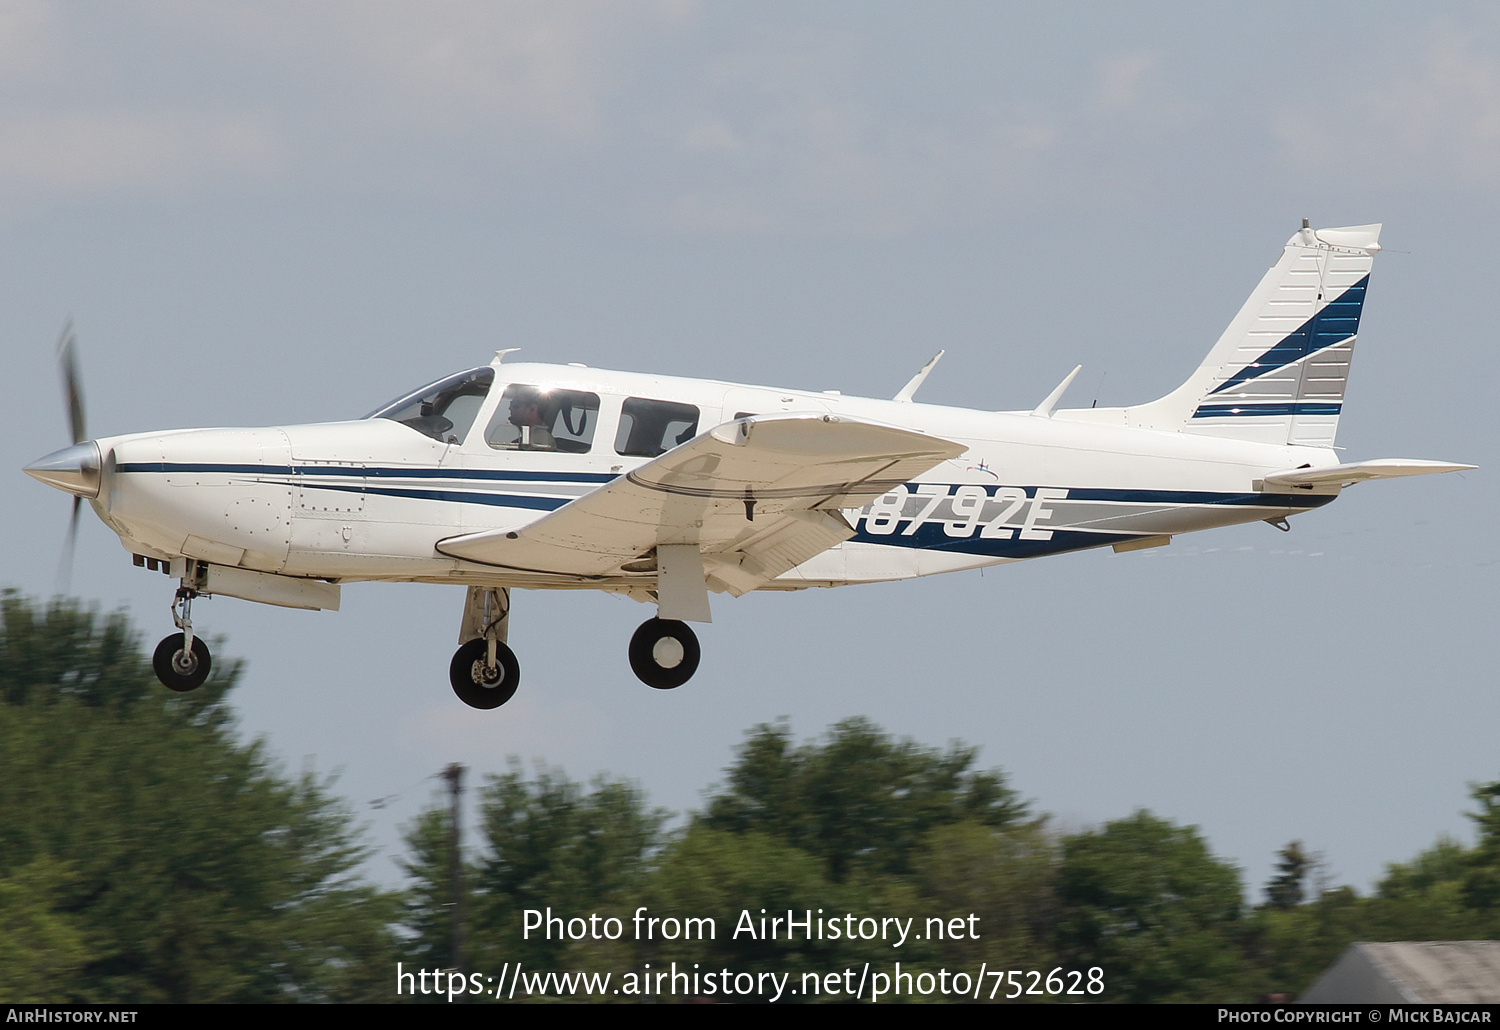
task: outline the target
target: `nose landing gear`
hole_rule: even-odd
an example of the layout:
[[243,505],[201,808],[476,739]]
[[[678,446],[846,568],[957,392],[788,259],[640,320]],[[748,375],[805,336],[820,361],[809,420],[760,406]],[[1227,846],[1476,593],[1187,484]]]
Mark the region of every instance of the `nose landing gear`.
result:
[[206,680],[211,668],[211,656],[208,648],[200,637],[193,637],[191,644],[187,644],[184,633],[169,635],[159,643],[153,657],[153,668],[159,680],[170,689],[179,692],[186,692],[196,689]]
[[172,609],[174,624],[184,632],[168,636],[159,643],[153,655],[153,670],[163,685],[176,692],[187,692],[195,689],[205,682],[211,670],[211,653],[202,639],[193,635],[191,615],[191,603],[198,591],[186,585],[186,577],[174,598]]

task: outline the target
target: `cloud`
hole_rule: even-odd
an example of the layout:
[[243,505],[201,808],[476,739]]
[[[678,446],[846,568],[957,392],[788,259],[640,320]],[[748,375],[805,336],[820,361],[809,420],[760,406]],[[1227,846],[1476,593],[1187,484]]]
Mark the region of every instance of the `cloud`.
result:
[[320,85],[357,115],[354,129],[394,124],[444,133],[487,127],[518,126],[567,139],[586,138],[599,132],[601,99],[640,40],[691,18],[692,6],[684,0],[654,0],[627,4],[603,0],[576,0],[563,4],[542,0],[438,0],[417,4],[372,4],[363,0],[338,0],[310,9],[302,2],[270,5],[279,16],[266,19],[261,7],[240,17],[239,44],[264,61],[286,63],[297,76]]
[[375,177],[383,170],[452,160],[442,144],[496,151],[522,165],[539,149],[593,144],[601,133],[601,105],[637,42],[692,17],[687,0],[649,0],[641,3],[442,0],[419,4],[379,4],[342,0],[314,5],[288,2],[207,5],[171,0],[79,9],[53,0],[17,0],[0,8],[0,183],[10,199],[235,187],[247,180],[333,173],[336,182]]
[[1099,105],[1103,110],[1113,112],[1129,110],[1138,106],[1145,95],[1149,77],[1159,63],[1154,55],[1142,52],[1109,57],[1100,62],[1097,95]]
[[1384,183],[1431,182],[1489,187],[1500,173],[1500,64],[1493,30],[1444,23],[1435,26],[1415,49],[1360,68],[1358,79],[1380,78],[1378,85],[1341,91],[1335,88],[1326,100],[1310,93],[1296,109],[1285,110],[1275,121],[1274,129],[1283,146],[1283,161],[1305,171],[1310,165],[1357,180]]
[[670,224],[682,232],[721,235],[820,235],[889,236],[936,224],[958,223],[1011,198],[1014,187],[1033,173],[1059,140],[1059,126],[1043,112],[1019,110],[983,100],[946,107],[896,106],[882,100],[879,87],[884,78],[859,38],[841,30],[766,29],[710,56],[691,72],[668,119],[683,128],[669,140],[677,190],[662,201]]
[[10,193],[86,194],[125,189],[152,192],[175,188],[208,175],[261,176],[273,174],[282,162],[282,143],[271,128],[254,117],[239,115],[212,117],[194,112],[110,110],[61,111],[46,116],[9,113],[0,117],[0,190]]

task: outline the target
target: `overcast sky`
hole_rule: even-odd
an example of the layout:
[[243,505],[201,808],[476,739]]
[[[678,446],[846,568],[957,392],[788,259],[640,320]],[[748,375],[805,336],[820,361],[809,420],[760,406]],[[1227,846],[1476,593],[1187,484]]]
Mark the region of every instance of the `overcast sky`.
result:
[[[9,0],[0,11],[0,347],[9,402],[3,437],[3,584],[42,597],[55,591],[69,499],[20,475],[20,466],[68,442],[52,348],[65,318],[76,319],[92,435],[189,426],[286,424],[357,416],[406,389],[520,346],[526,358],[890,397],[938,347],[948,350],[921,399],[984,408],[1031,408],[1077,362],[1085,365],[1064,404],[1144,402],[1187,377],[1304,216],[1319,226],[1385,222],[1338,442],[1348,460],[1410,456],[1480,464],[1478,472],[1356,487],[1282,534],[1263,524],[1180,537],[1168,548],[1120,556],[1098,551],[918,582],[716,600],[699,675],[675,693],[649,690],[629,673],[624,647],[649,608],[589,592],[517,593],[511,632],[523,686],[503,710],[464,708],[445,682],[463,598],[457,587],[350,585],[340,613],[289,612],[223,597],[196,606],[195,623],[249,663],[236,700],[247,736],[263,735],[291,771],[337,772],[383,851],[370,869],[392,882],[399,826],[428,801],[446,762],[497,772],[510,756],[638,780],[656,803],[684,812],[719,775],[748,727],[783,716],[805,738],[854,713],[930,745],[962,738],[1065,829],[1122,817],[1139,807],[1200,828],[1259,898],[1276,850],[1293,838],[1324,854],[1333,879],[1362,887],[1446,833],[1468,840],[1466,782],[1499,779],[1496,616],[1495,250],[1500,221],[1500,19],[1490,4],[1152,4],[543,2],[79,3]],[[171,581],[133,567],[115,537],[85,512],[71,591],[132,613],[151,644],[170,630]]]

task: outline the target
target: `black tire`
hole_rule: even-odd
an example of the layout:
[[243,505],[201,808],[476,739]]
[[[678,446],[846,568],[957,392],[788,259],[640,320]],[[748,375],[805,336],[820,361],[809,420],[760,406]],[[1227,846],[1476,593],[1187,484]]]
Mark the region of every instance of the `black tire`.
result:
[[476,709],[489,710],[502,706],[513,697],[519,685],[519,665],[513,651],[503,642],[497,642],[495,679],[483,680],[483,665],[487,658],[487,641],[480,638],[465,643],[456,651],[450,664],[450,681],[455,694],[466,704]]
[[[641,681],[656,689],[673,689],[687,682],[694,674],[699,664],[701,653],[696,634],[682,621],[653,618],[642,624],[633,635],[629,648],[629,660],[633,671]],[[681,649],[680,657],[670,653],[665,656],[657,654],[657,645],[674,641]],[[663,656],[669,664],[662,664]]]
[[196,689],[206,681],[211,670],[211,657],[209,649],[201,637],[194,636],[190,653],[184,653],[185,636],[181,632],[164,638],[158,645],[153,656],[153,670],[163,685],[176,692],[187,692]]

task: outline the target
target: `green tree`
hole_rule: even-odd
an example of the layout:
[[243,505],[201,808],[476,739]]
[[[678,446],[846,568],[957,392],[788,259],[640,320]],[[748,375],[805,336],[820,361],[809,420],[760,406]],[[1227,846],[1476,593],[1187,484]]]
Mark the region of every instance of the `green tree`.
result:
[[1277,875],[1266,886],[1267,903],[1274,908],[1288,909],[1302,903],[1304,899],[1304,882],[1313,862],[1306,854],[1301,841],[1292,841],[1278,853]]
[[923,897],[923,916],[961,916],[971,913],[979,917],[980,940],[947,941],[941,949],[942,958],[950,964],[965,963],[976,969],[984,961],[992,968],[1052,968],[1049,933],[1057,914],[1054,887],[1058,848],[1039,821],[997,829],[970,821],[946,825],[931,832],[913,862],[913,881]]
[[[665,919],[712,919],[713,937],[670,938],[658,930],[642,946],[640,958],[658,968],[667,961],[677,961],[682,968],[695,961],[707,968],[730,967],[737,971],[787,973],[836,969],[845,948],[831,941],[788,941],[784,932],[775,939],[762,938],[757,931],[762,908],[770,917],[821,910],[833,913],[860,906],[858,890],[828,882],[821,860],[768,835],[752,832],[735,834],[713,829],[700,822],[673,840],[662,857],[645,897],[649,916]],[[745,911],[749,912],[757,934],[734,936]]]
[[855,717],[832,726],[825,741],[794,746],[788,726],[760,724],[749,734],[728,774],[728,784],[711,795],[704,823],[711,828],[737,834],[756,832],[777,838],[823,860],[832,882],[842,882],[856,872],[905,875],[930,832],[939,827],[967,821],[994,828],[1019,824],[1029,816],[1027,806],[1006,785],[1003,772],[973,770],[977,749],[954,743],[945,751],[890,737],[864,718]]
[[1054,935],[1060,961],[1073,968],[1102,967],[1106,973],[1107,995],[1113,1001],[1141,1002],[1226,1001],[1244,995],[1244,968],[1234,934],[1241,912],[1241,890],[1237,869],[1213,856],[1194,827],[1178,827],[1143,810],[1129,818],[1108,823],[1101,829],[1063,837],[1057,879],[1059,914]]
[[[654,960],[793,973],[827,973],[860,966],[873,955],[869,942],[842,937],[765,939],[759,935],[759,917],[830,918],[881,916],[910,919],[913,933],[898,953],[907,969],[986,958],[986,943],[1009,960],[1037,952],[1033,931],[1045,918],[1052,849],[1000,772],[974,770],[975,750],[955,743],[944,751],[892,738],[862,717],[836,723],[823,739],[796,746],[786,725],[761,725],[752,730],[707,807],[667,848],[649,890],[653,915],[712,915],[720,936],[717,941],[652,942]],[[925,919],[934,916],[966,918],[972,913],[984,921],[981,945],[927,938]],[[757,934],[734,936],[747,912]],[[845,1000],[840,994],[797,996],[798,1001]]]
[[[123,614],[101,618],[66,601],[41,608],[10,592],[0,598],[0,883],[21,888],[35,963],[73,970],[62,989],[69,999],[88,1002],[259,1001],[387,997],[389,991],[391,901],[360,882],[353,871],[365,854],[349,814],[323,781],[309,775],[291,781],[275,772],[261,743],[240,744],[226,700],[240,669],[236,662],[222,662],[211,681],[194,694],[172,695],[158,685]],[[22,1000],[59,987],[37,985],[7,999]]]
[[68,1000],[73,982],[90,956],[83,928],[76,917],[60,908],[69,887],[69,869],[63,864],[40,859],[0,877],[0,1000],[28,999],[37,1002],[62,1002]]
[[1463,901],[1467,908],[1490,914],[1500,908],[1500,781],[1471,786],[1470,796],[1480,807],[1480,812],[1468,814],[1478,827],[1479,837],[1475,848],[1467,857],[1465,874],[1463,878]]
[[1353,941],[1377,939],[1369,936],[1369,902],[1348,885],[1323,891],[1309,901],[1286,909],[1268,905],[1247,916],[1241,928],[1242,952],[1251,971],[1253,985],[1245,997],[1267,994],[1301,994]]
[[[453,893],[451,883],[450,851],[452,835],[447,804],[435,804],[422,812],[404,832],[407,855],[397,862],[410,880],[402,899],[402,922],[411,936],[402,951],[405,963],[427,969],[444,969],[454,967],[452,941]],[[476,870],[474,863],[466,861],[462,870],[465,888],[465,901],[472,903],[472,885]],[[473,929],[473,915],[466,914],[466,932]],[[464,965],[476,968],[471,960]]]
[[[596,912],[619,916],[645,882],[660,843],[666,812],[648,808],[643,794],[631,784],[598,779],[587,790],[558,771],[544,768],[527,778],[516,761],[507,773],[490,777],[480,792],[480,848],[465,864],[467,965],[470,969],[499,968],[501,963],[518,961],[533,969],[558,969],[579,958],[580,946],[554,933],[550,941],[544,932],[523,933],[525,911],[533,910],[567,919]],[[449,964],[448,816],[445,808],[432,807],[407,830],[408,858],[403,864],[410,879],[404,923],[412,937],[402,952],[434,965]]]

